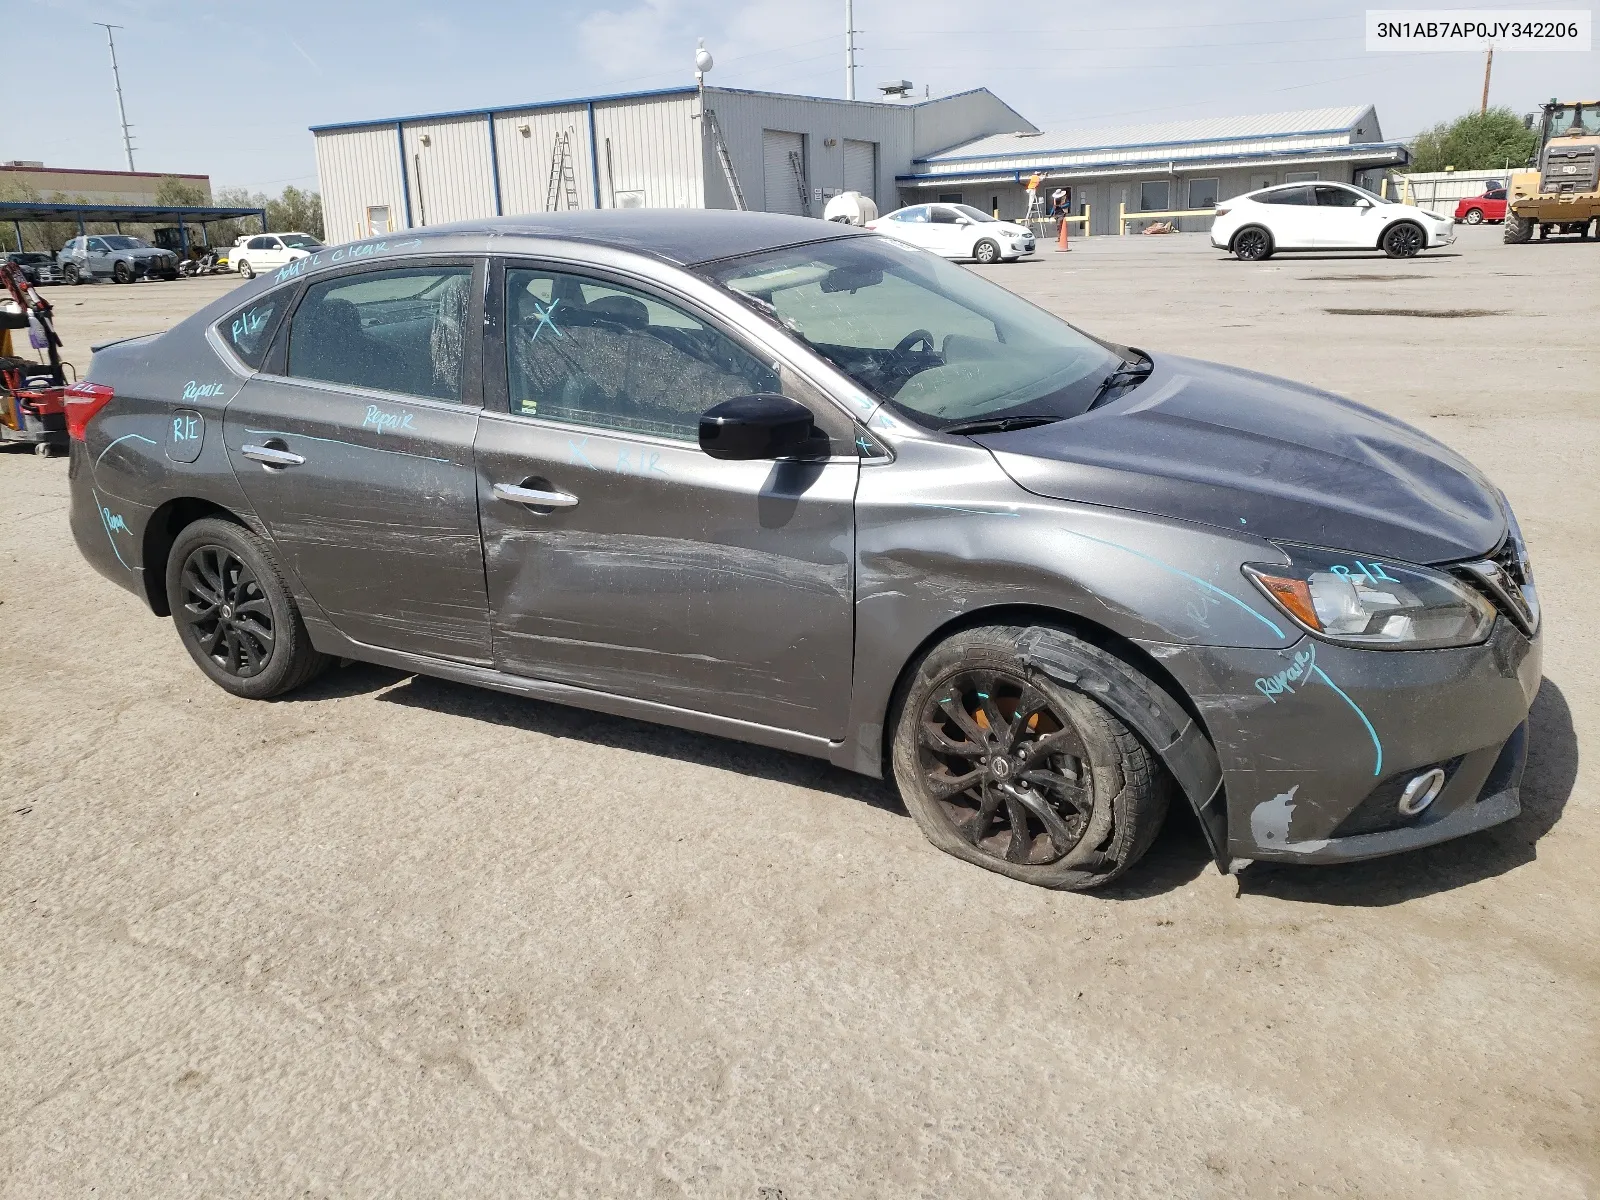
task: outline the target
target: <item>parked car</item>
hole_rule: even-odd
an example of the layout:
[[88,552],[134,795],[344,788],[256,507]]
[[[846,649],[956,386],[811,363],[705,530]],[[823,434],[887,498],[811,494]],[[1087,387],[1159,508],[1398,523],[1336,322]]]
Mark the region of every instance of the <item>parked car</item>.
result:
[[1031,883],[1076,889],[1107,882],[1141,857],[1174,795],[1190,803],[1223,870],[1253,859],[1340,863],[1444,841],[1515,817],[1541,655],[1539,604],[1524,544],[1507,499],[1461,456],[1413,427],[1317,388],[1091,337],[968,270],[850,226],[767,213],[604,209],[489,220],[316,252],[219,299],[166,332],[102,346],[69,396],[72,534],[90,564],[165,617],[201,672],[235,696],[276,697],[344,657],[814,755],[870,776],[891,774],[921,830],[952,855]]
[[1261,261],[1280,251],[1309,250],[1381,250],[1391,258],[1403,258],[1451,244],[1455,236],[1452,221],[1423,208],[1393,202],[1353,185],[1334,183],[1295,183],[1266,188],[1224,201],[1217,205],[1211,236],[1213,245],[1247,261]]
[[323,248],[323,243],[307,234],[295,232],[276,234],[266,234],[238,238],[228,257],[229,266],[248,279],[264,272],[275,270],[296,259],[305,257]]
[[1036,248],[1034,234],[1024,226],[1002,221],[971,206],[960,204],[928,204],[901,208],[875,220],[866,221],[866,227],[901,242],[953,259],[970,259],[985,264],[1005,260],[1013,260],[1033,253]]
[[76,284],[89,280],[109,278],[118,283],[130,283],[142,278],[176,279],[178,263],[176,254],[152,246],[138,237],[119,234],[77,236],[68,242],[57,257],[65,283]]
[[1476,197],[1465,198],[1459,201],[1454,216],[1456,221],[1474,225],[1486,222],[1503,222],[1506,216],[1507,202],[1507,193],[1505,188],[1493,188]]
[[52,255],[45,252],[34,252],[14,251],[4,254],[4,260],[16,263],[28,281],[36,285],[61,283],[61,271]]

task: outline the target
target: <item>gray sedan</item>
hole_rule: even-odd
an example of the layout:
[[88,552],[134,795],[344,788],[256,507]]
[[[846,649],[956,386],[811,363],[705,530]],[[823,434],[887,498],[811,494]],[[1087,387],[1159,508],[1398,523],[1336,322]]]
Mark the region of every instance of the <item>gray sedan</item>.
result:
[[1088,335],[960,267],[857,229],[771,214],[620,210],[485,221],[324,249],[244,286],[165,333],[104,346],[69,397],[73,533],[89,562],[165,618],[202,671],[235,695],[265,699],[298,687],[341,656],[782,748],[893,781],[925,835],[957,857],[1038,885],[1081,889],[1111,880],[1141,857],[1174,800],[1192,805],[1220,869],[1259,859],[1321,864],[1382,855],[1467,834],[1517,815],[1529,706],[1540,681],[1539,607],[1524,545],[1506,499],[1467,462],[1420,432],[1348,400],[1256,373],[1128,347]]

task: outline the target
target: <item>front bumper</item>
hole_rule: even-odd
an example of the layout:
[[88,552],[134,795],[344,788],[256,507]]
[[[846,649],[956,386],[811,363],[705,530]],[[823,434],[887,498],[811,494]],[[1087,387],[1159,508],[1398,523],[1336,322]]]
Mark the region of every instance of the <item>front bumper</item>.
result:
[[[1485,644],[1440,651],[1372,651],[1342,647],[1308,637],[1279,651],[1187,646],[1152,648],[1193,698],[1214,740],[1225,782],[1230,857],[1288,862],[1335,863],[1378,857],[1440,842],[1511,819],[1520,811],[1519,787],[1527,748],[1527,715],[1542,678],[1541,643],[1501,616]],[[1396,806],[1405,782],[1436,766],[1446,771],[1446,784],[1432,804],[1416,817],[1402,817]],[[1276,678],[1287,685],[1280,691],[1256,685]]]
[[1456,231],[1453,223],[1440,223],[1434,222],[1432,226],[1430,240],[1432,246],[1443,246],[1452,244],[1456,238]]

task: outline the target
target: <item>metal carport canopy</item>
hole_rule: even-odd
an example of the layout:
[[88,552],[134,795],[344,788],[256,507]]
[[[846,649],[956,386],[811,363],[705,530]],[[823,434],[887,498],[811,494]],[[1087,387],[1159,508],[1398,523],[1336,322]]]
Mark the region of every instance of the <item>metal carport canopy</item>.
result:
[[267,231],[266,211],[262,208],[156,206],[37,202],[2,202],[0,206],[0,221],[15,222],[76,221],[81,235],[87,222],[109,223],[176,224],[182,229],[191,224],[203,225],[216,221],[253,217],[260,220],[263,233]]

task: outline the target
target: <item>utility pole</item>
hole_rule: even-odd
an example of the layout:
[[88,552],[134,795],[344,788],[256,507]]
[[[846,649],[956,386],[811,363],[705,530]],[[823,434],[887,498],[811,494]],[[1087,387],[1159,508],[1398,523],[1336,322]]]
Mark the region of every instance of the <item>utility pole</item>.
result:
[[127,163],[129,172],[135,171],[130,129],[127,119],[120,81],[120,75],[115,50],[112,29],[124,27],[96,22],[107,31],[114,82]]
[[855,78],[855,31],[853,21],[853,0],[845,0],[845,32],[846,36],[845,59],[845,99],[852,101],[856,99]]
[[1491,47],[1487,51],[1486,58],[1483,87],[1480,109],[1480,115],[1486,114],[1488,102],[1493,54],[1493,48]]

